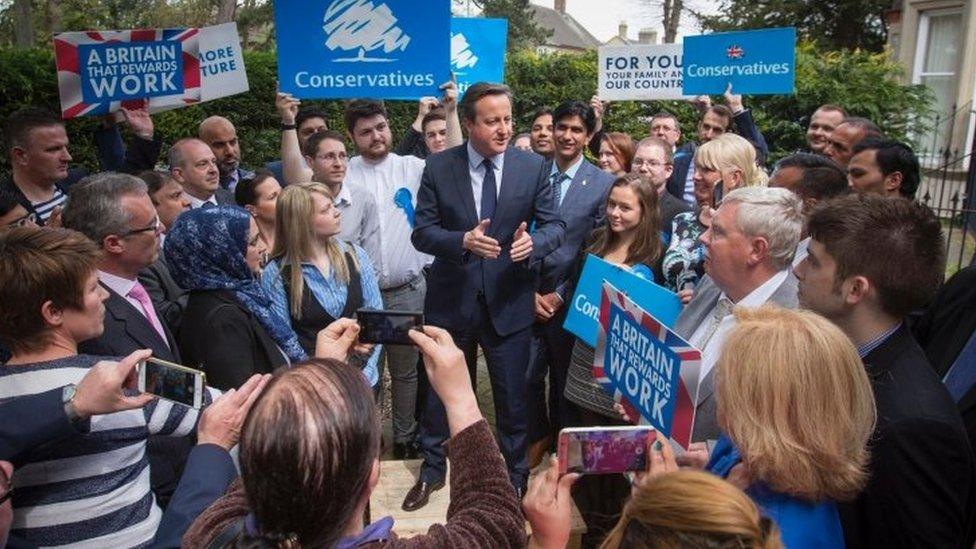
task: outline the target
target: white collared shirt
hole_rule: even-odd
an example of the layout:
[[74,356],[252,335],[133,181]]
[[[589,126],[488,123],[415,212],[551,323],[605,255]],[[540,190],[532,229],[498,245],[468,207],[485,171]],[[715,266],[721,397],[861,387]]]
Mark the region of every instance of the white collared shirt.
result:
[[195,197],[188,193],[184,192],[184,196],[190,204],[191,209],[196,209],[202,206],[203,204],[208,202],[214,205],[218,204],[216,200],[214,193],[206,200],[201,200]]
[[[706,333],[713,317],[711,310],[692,335],[689,341],[692,345],[699,348],[702,352],[701,359],[700,379],[704,379],[714,366],[719,358],[727,335],[735,324],[735,319],[731,312],[723,317],[718,327],[703,350],[699,345]],[[791,273],[790,269],[782,269],[734,305],[743,307],[756,308],[766,303],[783,283]],[[729,299],[723,291],[715,305],[723,299]]]
[[[482,165],[485,157],[475,150],[469,141],[467,145],[467,149],[469,162],[469,172],[476,211],[479,220],[481,218],[481,205],[482,189],[485,173],[485,167]],[[496,199],[500,192],[502,181],[502,174],[504,162],[504,153],[500,153],[491,158],[494,169],[496,188]]]
[[[423,266],[432,261],[431,257],[416,250],[410,240],[417,201],[417,194],[425,165],[425,161],[413,156],[402,156],[389,152],[384,159],[375,163],[366,161],[362,156],[353,157],[349,162],[343,187],[350,187],[350,196],[355,200],[355,190],[351,187],[358,187],[373,197],[376,204],[379,223],[378,237],[379,253],[372,257],[380,289],[391,289],[408,283],[421,275]],[[407,195],[409,199],[409,209],[398,204],[398,193]]]
[[808,236],[800,241],[797,246],[792,264],[792,267],[795,268],[806,258],[809,253],[809,246],[811,238]]

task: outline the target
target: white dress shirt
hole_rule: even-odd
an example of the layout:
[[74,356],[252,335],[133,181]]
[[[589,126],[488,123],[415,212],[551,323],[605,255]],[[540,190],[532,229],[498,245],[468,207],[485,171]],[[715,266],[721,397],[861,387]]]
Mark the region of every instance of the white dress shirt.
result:
[[[431,261],[431,257],[416,251],[410,239],[413,228],[412,216],[417,204],[417,194],[425,165],[425,161],[413,156],[402,156],[389,152],[385,158],[377,162],[368,161],[361,156],[356,156],[349,161],[346,178],[342,186],[359,187],[374,197],[379,221],[378,239],[380,252],[374,261],[380,289],[385,290],[405,285],[421,275],[423,266]],[[408,192],[411,208],[407,209],[397,205],[396,197],[398,192]]]
[[[735,319],[731,312],[723,317],[714,333],[703,349],[699,343],[704,339],[714,315],[710,312],[692,335],[689,341],[692,345],[700,349],[702,353],[701,358],[700,380],[706,377],[718,360],[728,333],[735,326]],[[790,269],[782,269],[734,305],[739,306],[753,308],[759,307],[767,302],[790,274]],[[717,303],[724,299],[729,299],[723,291]]]
[[190,204],[191,209],[196,209],[200,207],[205,203],[210,203],[214,205],[218,205],[214,193],[206,200],[201,200],[195,197],[188,193],[184,192],[184,196]]
[[806,237],[798,243],[792,264],[792,267],[795,268],[806,258],[809,253],[809,246],[811,237]]

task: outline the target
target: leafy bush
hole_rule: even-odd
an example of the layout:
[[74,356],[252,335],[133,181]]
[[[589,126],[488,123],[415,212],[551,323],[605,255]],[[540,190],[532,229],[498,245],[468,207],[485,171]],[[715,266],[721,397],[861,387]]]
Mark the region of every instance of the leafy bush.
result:
[[[900,84],[901,67],[885,53],[819,51],[811,44],[802,44],[797,51],[796,95],[746,97],[746,103],[769,142],[772,161],[805,145],[804,133],[807,117],[822,103],[842,104],[851,114],[868,117],[894,138],[906,139],[910,129],[922,134],[917,126],[929,111],[932,95],[922,86],[908,86]],[[243,164],[253,168],[278,157],[280,123],[273,106],[277,68],[273,51],[246,51],[244,55],[250,86],[250,92],[153,116],[158,129],[167,143],[195,134],[197,125],[206,117],[218,113],[235,122],[242,145]],[[597,88],[597,55],[595,51],[577,55],[565,54],[539,55],[529,50],[507,56],[506,80],[515,93],[514,113],[517,131],[528,131],[533,110],[540,105],[554,106],[564,99],[588,100]],[[53,53],[48,49],[26,50],[0,49],[0,116],[4,117],[22,106],[35,105],[60,111]],[[662,109],[674,113],[681,122],[685,139],[695,139],[696,111],[685,101],[624,102],[613,103],[606,113],[605,126],[610,130],[627,132],[637,138],[647,135],[647,118]],[[100,121],[81,117],[67,122],[74,161],[91,169],[98,168],[90,133]],[[412,123],[417,109],[414,102],[392,101],[387,103],[395,140]],[[342,130],[342,101],[317,101],[328,113],[330,127]],[[7,154],[0,158],[0,172],[9,170]]]

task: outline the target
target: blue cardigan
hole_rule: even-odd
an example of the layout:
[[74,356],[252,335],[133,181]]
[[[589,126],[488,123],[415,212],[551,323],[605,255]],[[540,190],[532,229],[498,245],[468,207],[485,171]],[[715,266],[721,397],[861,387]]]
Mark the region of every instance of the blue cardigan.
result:
[[[838,511],[834,502],[829,500],[814,503],[786,494],[776,492],[761,482],[755,482],[746,489],[746,493],[761,509],[764,515],[770,518],[778,525],[784,545],[789,549],[844,548],[844,538]],[[722,433],[714,448],[706,470],[725,479],[733,467],[741,461],[741,455],[730,439]]]

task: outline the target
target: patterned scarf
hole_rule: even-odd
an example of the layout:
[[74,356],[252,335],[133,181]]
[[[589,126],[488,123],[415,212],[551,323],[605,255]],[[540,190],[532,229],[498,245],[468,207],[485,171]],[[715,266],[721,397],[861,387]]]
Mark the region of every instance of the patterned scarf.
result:
[[216,206],[190,210],[180,215],[166,236],[164,250],[167,263],[173,277],[179,286],[188,290],[230,290],[238,303],[254,315],[293,363],[308,358],[288,321],[274,312],[270,298],[251,272],[246,263],[250,217],[245,209],[234,206]]

